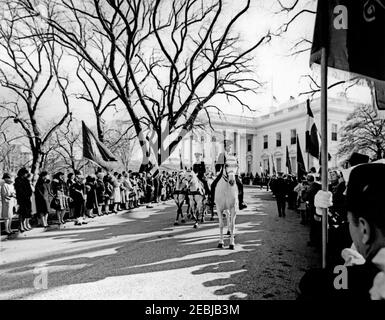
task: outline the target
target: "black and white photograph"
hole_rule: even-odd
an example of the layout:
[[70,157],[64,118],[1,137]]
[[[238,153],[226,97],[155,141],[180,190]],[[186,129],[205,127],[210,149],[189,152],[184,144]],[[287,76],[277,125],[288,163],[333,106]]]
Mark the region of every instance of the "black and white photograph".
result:
[[246,301],[293,301],[300,302],[385,300],[385,0],[0,0],[0,300],[112,300],[141,301],[130,310],[143,319],[228,318],[245,317]]

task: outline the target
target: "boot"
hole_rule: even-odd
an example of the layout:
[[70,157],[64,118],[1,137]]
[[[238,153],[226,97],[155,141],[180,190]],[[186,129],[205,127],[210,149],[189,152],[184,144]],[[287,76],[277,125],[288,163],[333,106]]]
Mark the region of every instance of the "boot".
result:
[[239,197],[239,210],[243,210],[243,209],[247,208],[246,202],[245,204],[243,200],[243,195],[242,193]]

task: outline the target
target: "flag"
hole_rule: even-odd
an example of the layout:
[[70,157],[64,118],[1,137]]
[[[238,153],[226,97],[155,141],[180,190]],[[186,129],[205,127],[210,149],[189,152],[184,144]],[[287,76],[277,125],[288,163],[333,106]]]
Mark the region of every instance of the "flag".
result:
[[273,173],[275,176],[276,172],[275,165],[273,155],[271,155],[272,162],[273,168]]
[[180,160],[180,169],[183,170],[182,156],[180,152],[179,154]]
[[307,103],[307,111],[306,132],[306,152],[318,159],[319,157],[319,148],[318,135],[318,131],[316,125],[314,121],[314,117],[310,106],[310,101],[308,98]]
[[[321,157],[322,153],[321,152],[322,148],[321,147],[319,154],[319,165],[322,166],[321,162],[322,156]],[[331,161],[332,157],[329,152],[328,154],[328,161]]]
[[291,174],[292,172],[291,163],[289,153],[288,146],[286,146],[286,166],[288,170],[288,173]]
[[[319,165],[322,166],[321,162],[322,162],[321,152],[322,150],[322,144],[320,145],[319,154],[319,159],[318,157],[319,161]],[[328,160],[329,162],[332,158],[332,157],[328,151]],[[322,140],[321,135],[319,135],[319,140],[323,141]]]
[[85,125],[84,121],[82,121],[83,148],[83,157],[88,159],[94,162],[101,167],[107,170],[111,170],[118,164],[118,160],[104,144],[98,140],[90,129]]
[[374,83],[374,89],[377,93],[376,104],[380,110],[385,110],[385,98],[384,100],[385,83],[385,0],[356,0],[352,1],[342,0],[318,0],[317,13],[314,31],[310,62],[320,64],[321,56],[321,49],[326,48],[328,55],[327,66],[364,77]]
[[261,161],[260,163],[260,168],[261,176],[263,173],[263,169]]
[[302,179],[302,177],[307,175],[307,173],[301,149],[299,139],[297,134],[297,174],[298,180]]

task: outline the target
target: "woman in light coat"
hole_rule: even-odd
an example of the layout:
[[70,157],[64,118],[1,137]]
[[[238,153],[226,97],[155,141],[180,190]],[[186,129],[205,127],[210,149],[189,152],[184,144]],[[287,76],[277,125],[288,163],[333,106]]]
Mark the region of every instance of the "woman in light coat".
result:
[[12,179],[9,173],[5,173],[2,179],[5,181],[1,185],[0,191],[2,204],[1,217],[5,222],[5,234],[10,235],[13,233],[11,229],[11,225],[15,207],[16,205],[16,194]]

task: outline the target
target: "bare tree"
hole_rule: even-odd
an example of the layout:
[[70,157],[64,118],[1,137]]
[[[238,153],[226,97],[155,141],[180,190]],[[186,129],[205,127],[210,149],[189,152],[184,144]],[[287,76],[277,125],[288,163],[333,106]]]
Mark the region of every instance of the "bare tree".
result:
[[[76,71],[77,78],[79,79],[85,91],[85,92],[76,94],[77,98],[91,104],[95,115],[98,139],[102,142],[104,142],[104,130],[103,126],[105,123],[103,119],[103,116],[110,107],[116,107],[115,102],[118,98],[118,96],[111,93],[108,82],[103,81],[100,77],[99,73],[80,56],[76,56],[78,64]],[[107,62],[108,56],[104,55],[103,49],[100,49],[100,53],[103,57],[104,61],[102,67],[107,76],[109,73],[109,65]]]
[[118,124],[106,129],[104,134],[106,138],[106,144],[114,155],[116,155],[120,161],[122,166],[122,169],[128,171],[130,162],[131,161],[136,143],[137,142],[135,133],[132,125],[128,124],[126,128]]
[[[15,2],[2,0],[0,3],[1,7],[0,42],[0,49],[2,54],[0,60],[0,85],[12,93],[7,95],[7,99],[0,107],[8,113],[4,120],[12,120],[22,128],[29,143],[33,158],[31,171],[35,173],[39,167],[41,160],[43,148],[52,134],[59,128],[70,115],[68,97],[66,92],[68,85],[68,79],[59,74],[59,67],[64,52],[44,35],[52,32],[31,15],[26,14]],[[55,84],[61,93],[65,111],[63,115],[58,116],[54,124],[44,132],[45,120],[39,113],[42,108],[42,99]]]
[[[234,25],[243,17],[250,7],[250,0],[237,12],[225,14],[222,0],[205,1],[201,0],[172,0],[167,2],[146,0],[114,1],[89,0],[85,1],[65,0],[50,1],[45,3],[45,8],[33,1],[18,0],[28,12],[39,17],[55,31],[55,38],[62,46],[78,56],[98,73],[113,91],[126,109],[132,122],[142,150],[144,164],[153,155],[158,165],[162,164],[175,149],[184,136],[192,129],[199,113],[215,107],[209,103],[214,96],[222,95],[242,107],[250,108],[242,99],[242,94],[256,89],[261,85],[251,73],[252,53],[263,44],[270,40],[270,33],[264,35],[246,49],[242,48],[240,36],[233,34]],[[104,67],[108,61],[109,73]],[[48,16],[45,12],[53,12],[53,16]]]
[[44,169],[57,170],[61,169],[73,171],[82,169],[86,165],[86,161],[82,160],[81,153],[82,148],[81,139],[81,130],[71,121],[61,127],[50,139],[49,148],[48,148],[44,158]]
[[341,129],[341,138],[338,153],[339,156],[344,156],[349,155],[353,152],[358,152],[367,154],[378,160],[383,158],[385,150],[385,120],[376,117],[376,113],[371,106],[363,106],[356,109],[353,113],[349,115],[345,124]]
[[[287,16],[287,20],[282,24],[274,34],[280,36],[290,31],[291,26],[296,23],[300,23],[301,19],[305,16],[316,16],[316,9],[317,0],[277,0],[278,9],[275,14]],[[293,57],[311,52],[312,44],[312,39],[305,34],[303,34],[297,38],[291,48],[288,55]],[[305,95],[312,97],[316,94],[320,93],[321,89],[320,80],[308,74],[302,76],[302,78],[307,80],[309,88],[310,89],[300,93],[300,96]],[[360,83],[360,78],[354,77],[350,79],[338,80],[328,85],[328,89],[330,89],[341,86],[345,86],[345,92]]]

